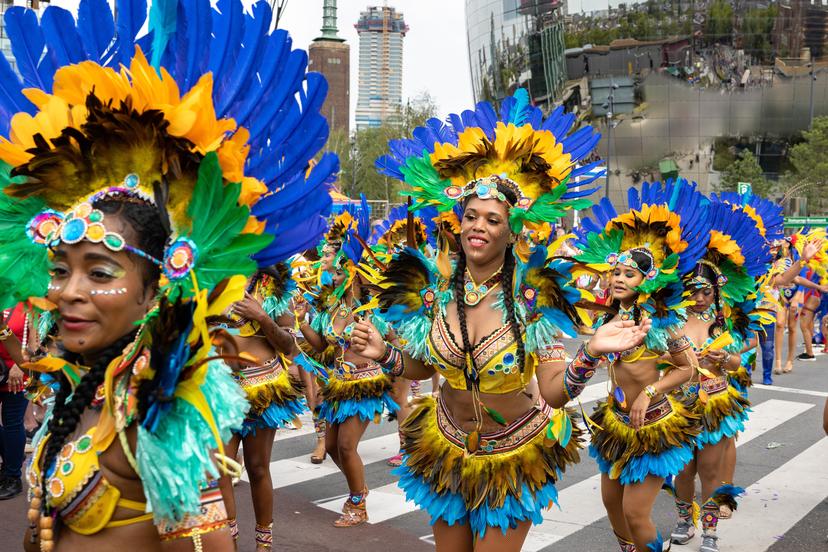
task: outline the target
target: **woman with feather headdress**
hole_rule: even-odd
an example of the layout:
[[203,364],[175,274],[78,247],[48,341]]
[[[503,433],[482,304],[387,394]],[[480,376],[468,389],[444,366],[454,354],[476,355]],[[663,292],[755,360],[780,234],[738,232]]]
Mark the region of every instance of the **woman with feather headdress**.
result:
[[364,356],[377,360],[389,374],[423,381],[438,372],[446,379],[437,398],[423,397],[401,427],[404,438],[403,465],[395,471],[407,496],[430,514],[437,549],[459,551],[520,550],[531,525],[542,521],[542,511],[557,500],[555,483],[566,466],[577,463],[582,431],[572,424],[564,405],[579,394],[594,371],[595,355],[631,347],[641,341],[649,326],[628,321],[607,324],[567,367],[563,346],[553,338],[559,330],[574,336],[580,319],[577,304],[582,295],[570,285],[572,263],[549,258],[547,247],[525,242],[523,230],[561,217],[567,209],[584,206],[588,180],[576,181],[593,166],[577,167],[576,162],[590,152],[598,138],[589,126],[569,135],[574,118],[559,109],[544,121],[540,111],[530,106],[525,89],[502,102],[500,119],[489,103],[479,103],[474,110],[450,116],[450,127],[434,119],[412,133],[415,138],[390,142],[391,154],[376,161],[380,171],[404,181],[415,211],[431,205],[446,213],[459,205],[462,210],[456,264],[452,264],[445,241],[434,261],[412,247],[396,254],[373,279],[382,314],[393,326],[402,347],[389,343],[368,319],[355,326],[351,339],[352,347]]
[[67,10],[47,6],[40,21],[34,11],[12,6],[4,15],[21,80],[2,55],[0,61],[0,309],[25,301],[28,311],[53,309],[61,350],[34,361],[26,368],[47,372],[59,383],[53,409],[37,437],[26,473],[30,491],[29,525],[24,544],[27,551],[136,550],[184,549],[232,550],[228,516],[216,481],[238,471],[239,466],[224,454],[224,444],[241,425],[250,406],[221,356],[215,352],[208,320],[244,298],[245,282],[258,268],[270,266],[317,241],[324,227],[328,181],[337,168],[336,156],[325,155],[310,174],[304,170],[326,139],[327,126],[319,111],[327,87],[321,77],[305,73],[307,54],[292,49],[286,31],[270,31],[270,6],[259,1],[248,15],[239,0],[220,0],[215,11],[208,0],[153,1],[146,38],[136,38],[148,14],[143,0],[116,0],[117,18],[104,0],[81,0],[76,21]]
[[[802,293],[798,293],[798,287],[818,290],[820,286],[801,275],[806,266],[821,249],[822,240],[809,244],[807,239],[798,233],[790,237],[778,241],[777,254],[770,271],[770,285],[774,287],[778,296],[777,314],[775,328],[775,350],[774,375],[792,372],[796,340],[797,326]],[[782,360],[783,341],[787,330],[787,346],[786,361],[783,368]],[[803,253],[798,251],[797,242]]]
[[[314,316],[310,323],[301,324],[300,329],[306,341],[319,353],[332,345],[335,355],[332,368],[320,389],[319,417],[326,421],[326,451],[346,477],[350,492],[343,506],[342,514],[334,523],[334,527],[345,528],[357,526],[368,521],[366,501],[368,493],[363,462],[356,448],[370,422],[379,422],[385,409],[394,415],[401,407],[393,399],[391,393],[393,382],[372,359],[361,354],[351,346],[352,334],[359,317],[371,315],[371,302],[358,269],[363,260],[370,231],[369,222],[370,214],[367,201],[363,195],[360,209],[355,212],[353,222],[345,231],[342,244],[331,262],[331,272],[320,277],[325,281],[314,303]],[[301,303],[297,311],[300,320],[307,313],[308,303]],[[378,326],[383,328],[383,336],[390,336],[387,326],[381,324],[382,318],[375,317]]]
[[[241,429],[235,432],[226,446],[227,455],[234,459],[243,443],[244,466],[250,483],[256,524],[255,529],[257,550],[267,550],[272,543],[273,509],[273,485],[270,469],[271,455],[277,429],[302,426],[298,417],[306,408],[300,381],[287,371],[294,363],[292,359],[299,354],[292,334],[286,328],[293,326],[292,301],[296,287],[288,263],[280,263],[272,267],[259,268],[248,280],[243,299],[232,305],[228,311],[229,319],[222,320],[220,327],[228,331],[218,341],[219,353],[232,356],[235,360],[229,362],[234,378],[244,392],[250,406]],[[220,483],[230,522],[231,535],[238,541],[235,498],[231,478],[223,478]]]
[[699,360],[698,379],[684,385],[677,396],[697,412],[700,418],[700,432],[696,439],[694,457],[675,478],[675,499],[679,520],[671,535],[673,543],[686,544],[694,536],[696,519],[694,511],[695,477],[697,472],[701,481],[703,502],[701,508],[702,552],[718,552],[717,528],[721,509],[735,510],[738,496],[744,491],[732,485],[732,473],[725,478],[725,452],[738,432],[743,431],[750,405],[745,392],[741,393],[730,376],[739,372],[742,362],[742,353],[754,347],[756,331],[761,330],[760,312],[755,305],[758,278],[764,275],[769,268],[771,259],[768,246],[758,224],[741,206],[715,200],[708,208],[709,238],[704,255],[684,277],[684,285],[692,304],[687,307],[688,318],[684,330]]
[[606,197],[593,210],[594,220],[585,217],[578,246],[583,250],[575,259],[600,272],[610,270],[611,309],[598,323],[599,328],[614,320],[650,320],[652,326],[643,344],[605,357],[609,372],[609,397],[597,405],[588,426],[592,429],[590,453],[596,460],[602,474],[601,485],[602,498],[622,552],[662,551],[664,541],[652,521],[651,511],[665,478],[677,475],[693,457],[698,416],[670,396],[670,392],[691,378],[697,365],[696,358],[682,329],[686,316],[680,274],[692,267],[703,253],[706,240],[707,200],[688,183],[681,181],[662,184],[643,183],[640,194],[634,187],[628,191],[629,211],[619,214]]

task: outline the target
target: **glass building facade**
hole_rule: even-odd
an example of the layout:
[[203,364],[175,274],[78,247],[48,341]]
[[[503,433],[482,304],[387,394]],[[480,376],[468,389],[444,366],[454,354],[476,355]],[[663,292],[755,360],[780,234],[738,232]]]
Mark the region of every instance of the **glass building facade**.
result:
[[546,0],[466,0],[465,9],[470,72],[475,101],[496,101],[511,93],[518,87],[527,87],[535,104],[545,108],[553,105],[563,89],[566,79],[566,69],[564,52],[563,17],[563,2]]

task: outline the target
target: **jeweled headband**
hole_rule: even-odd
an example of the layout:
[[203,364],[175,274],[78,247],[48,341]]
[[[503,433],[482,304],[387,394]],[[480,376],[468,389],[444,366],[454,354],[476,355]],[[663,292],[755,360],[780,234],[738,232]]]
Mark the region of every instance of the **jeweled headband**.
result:
[[[652,253],[649,249],[642,247],[638,247],[617,254],[613,252],[606,256],[606,263],[613,267],[620,265],[633,268],[642,273],[646,278],[651,280],[656,278],[659,274],[659,270],[656,265],[654,257]],[[634,252],[647,256],[650,261],[651,268],[646,270],[639,266],[633,257]]]
[[[728,281],[727,277],[723,275],[717,266],[711,262],[706,260],[700,260],[697,264],[690,278],[686,279],[686,287],[698,289],[710,288],[714,286],[714,282],[718,287],[724,286]],[[700,266],[707,266],[712,270],[716,278],[716,283],[701,274]]]
[[108,188],[94,194],[65,213],[49,209],[40,213],[30,221],[27,233],[32,242],[53,249],[62,243],[71,245],[84,241],[102,244],[113,252],[126,251],[146,259],[160,268],[168,279],[177,280],[187,276],[197,260],[197,249],[193,241],[185,237],[179,237],[166,248],[163,261],[130,244],[129,245],[121,234],[107,230],[103,223],[105,214],[93,206],[96,201],[108,198],[122,198],[154,205],[153,199],[139,189],[140,178],[135,174],[129,174],[121,185]]

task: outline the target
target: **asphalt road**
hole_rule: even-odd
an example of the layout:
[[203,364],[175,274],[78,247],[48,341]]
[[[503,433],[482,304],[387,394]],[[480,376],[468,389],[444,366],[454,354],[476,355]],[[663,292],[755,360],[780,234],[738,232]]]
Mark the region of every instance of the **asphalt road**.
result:
[[[720,522],[720,551],[828,552],[828,441],[822,429],[822,411],[828,392],[828,355],[820,355],[815,362],[796,362],[793,373],[777,376],[773,386],[754,385],[749,394],[754,408],[745,433],[739,437],[736,483],[748,490],[732,520]],[[370,523],[356,528],[335,529],[332,524],[348,490],[344,479],[330,460],[316,467],[308,461],[315,441],[310,422],[299,430],[281,431],[273,448],[271,468],[275,490],[274,550],[312,552],[344,551],[383,552],[433,551],[428,517],[404,500],[385,461],[397,451],[396,424],[385,422],[370,426],[360,447],[371,493],[368,499]],[[598,472],[594,461],[584,452],[581,463],[566,472],[558,487],[561,508],[548,511],[543,524],[532,529],[523,549],[528,552],[545,551],[589,552],[618,550],[600,500]],[[0,551],[17,550],[27,506],[22,497],[0,504]],[[253,539],[254,520],[248,484],[243,480],[236,488],[241,536],[239,551],[255,551]],[[659,498],[653,516],[662,534],[668,534],[675,520],[672,499],[665,494]],[[582,397],[585,408],[591,410],[591,403],[606,393],[606,371],[598,373]],[[698,551],[698,539],[686,546],[673,546],[673,551]],[[575,346],[569,342],[567,348],[574,352]]]

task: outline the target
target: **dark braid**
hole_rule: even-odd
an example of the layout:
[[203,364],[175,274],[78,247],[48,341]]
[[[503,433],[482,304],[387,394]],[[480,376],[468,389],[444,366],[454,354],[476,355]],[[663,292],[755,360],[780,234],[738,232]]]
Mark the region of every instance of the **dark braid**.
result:
[[720,292],[718,284],[714,279],[712,287],[714,294],[714,303],[716,315],[713,323],[709,329],[709,336],[714,337],[718,335],[725,326],[725,320],[721,305]]
[[[464,355],[472,350],[468,334],[465,309],[464,292],[466,262],[464,250],[460,248],[454,275],[454,288],[455,300],[462,338]],[[472,363],[474,366],[474,359],[472,356]]]
[[522,333],[515,308],[513,282],[515,265],[515,260],[511,246],[506,251],[502,273],[501,283],[504,300],[504,304],[506,308],[508,319],[511,323],[512,331],[517,347],[517,359],[520,372],[523,373],[525,366],[525,345],[522,338]]
[[[98,387],[104,380],[107,367],[112,360],[121,354],[123,349],[134,339],[137,329],[122,337],[102,351],[98,359],[91,368],[81,379],[68,403],[66,401],[71,391],[71,387],[66,377],[61,375],[60,382],[60,387],[56,395],[52,416],[48,423],[48,430],[49,438],[44,452],[41,470],[43,496],[46,497],[46,483],[48,479],[46,475],[66,441],[76,430],[83,412],[91,403]],[[66,355],[66,360],[73,363],[79,360],[77,355],[70,353]],[[41,503],[46,509],[46,500]]]

